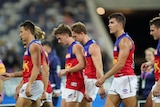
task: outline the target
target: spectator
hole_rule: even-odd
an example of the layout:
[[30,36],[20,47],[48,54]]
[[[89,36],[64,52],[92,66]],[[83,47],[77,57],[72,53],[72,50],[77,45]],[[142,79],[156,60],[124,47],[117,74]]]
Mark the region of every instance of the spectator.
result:
[[[149,94],[151,90],[153,85],[155,84],[154,73],[154,66],[153,65],[151,66],[147,69],[145,71],[141,71],[141,83],[142,95],[142,99],[145,99],[146,100],[148,96],[148,94]],[[147,48],[145,51],[145,58],[147,62],[152,61],[154,61],[154,55],[155,49],[150,47],[151,48]]]

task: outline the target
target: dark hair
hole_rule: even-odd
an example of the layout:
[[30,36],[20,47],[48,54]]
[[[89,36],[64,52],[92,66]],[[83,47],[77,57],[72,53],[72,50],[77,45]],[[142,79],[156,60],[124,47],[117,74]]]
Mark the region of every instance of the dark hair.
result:
[[112,14],[108,16],[108,19],[114,18],[119,22],[123,24],[123,27],[125,27],[126,21],[126,17],[122,14],[124,13],[117,12],[116,13],[112,13]]
[[75,33],[79,33],[78,34],[82,32],[85,34],[87,33],[86,29],[84,24],[80,22],[76,22],[78,23],[74,23],[71,28],[73,32],[74,31]]
[[160,28],[160,17],[155,17],[151,20],[150,21],[149,25],[152,26],[150,25],[154,25],[158,28]]
[[42,46],[46,45],[52,48],[52,43],[48,41],[42,41],[42,44],[41,42]]
[[29,29],[31,33],[31,34],[35,35],[35,26],[33,22],[29,20],[27,20],[23,22],[20,26],[20,27],[24,27],[25,30],[28,30]]
[[58,27],[53,30],[54,35],[61,34],[67,34],[71,37],[72,37],[72,33],[70,27],[69,26],[64,24],[60,24]]

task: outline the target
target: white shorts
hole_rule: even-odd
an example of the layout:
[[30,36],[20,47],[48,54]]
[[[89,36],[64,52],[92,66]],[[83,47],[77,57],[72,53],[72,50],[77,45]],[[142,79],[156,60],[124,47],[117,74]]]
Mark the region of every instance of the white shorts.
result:
[[113,94],[117,95],[117,93],[120,97],[122,99],[134,96],[136,96],[137,81],[137,79],[136,75],[132,75],[134,76],[128,76],[114,77],[114,78],[112,82],[111,88],[108,90],[108,94]]
[[99,89],[95,84],[97,80],[98,79],[92,79],[88,78],[85,74],[84,76],[85,90],[86,92],[89,96],[90,97],[92,98],[92,101],[94,101],[97,95]]
[[65,89],[66,85],[65,87],[66,83],[65,82],[61,82],[61,87],[60,91],[61,89],[61,94],[62,98],[65,98],[65,92],[64,94]]
[[23,85],[20,90],[19,95],[19,97],[30,99],[35,101],[39,98],[41,98],[44,88],[43,82],[41,80],[37,80],[35,81],[34,81],[31,87],[31,92],[32,96],[31,97],[27,97],[25,93],[26,87],[27,87],[27,83],[23,84]]
[[62,96],[63,94],[62,98],[64,98],[66,102],[81,102],[84,96],[82,92],[76,90],[70,89],[65,88],[62,93],[63,93]]
[[[153,96],[153,94],[152,95],[152,100],[156,103],[160,103],[160,96],[157,97]],[[157,82],[152,86],[152,90],[151,91],[153,92],[153,90],[155,87],[157,83]]]
[[44,100],[41,102],[41,106],[46,102],[52,102],[52,93],[47,93],[46,91],[46,100]]

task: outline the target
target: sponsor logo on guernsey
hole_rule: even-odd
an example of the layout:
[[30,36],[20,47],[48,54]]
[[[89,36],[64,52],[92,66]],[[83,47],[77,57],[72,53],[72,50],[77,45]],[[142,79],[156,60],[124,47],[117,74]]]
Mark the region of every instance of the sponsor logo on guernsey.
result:
[[77,87],[77,83],[75,82],[71,82],[71,86]]

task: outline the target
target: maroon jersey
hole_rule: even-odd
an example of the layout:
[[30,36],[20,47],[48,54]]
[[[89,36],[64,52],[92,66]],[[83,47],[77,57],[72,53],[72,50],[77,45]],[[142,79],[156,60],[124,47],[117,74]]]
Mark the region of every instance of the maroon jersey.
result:
[[123,34],[119,37],[116,39],[116,41],[114,45],[114,51],[113,49],[114,52],[113,53],[114,57],[113,64],[116,64],[118,60],[119,50],[119,46],[118,48],[119,43],[122,38],[127,38],[131,40],[132,42],[132,49],[131,47],[127,60],[126,58],[126,62],[122,69],[117,72],[114,76],[114,77],[118,77],[128,75],[135,75],[134,70],[134,56],[135,46],[133,41],[130,36],[126,33],[124,34]]
[[97,79],[96,74],[96,69],[94,65],[93,61],[90,54],[89,53],[89,48],[91,44],[96,43],[95,41],[91,39],[92,40],[89,40],[84,46],[86,59],[87,61],[86,69],[85,67],[84,73],[88,78]]
[[160,78],[160,42],[159,40],[158,45],[155,52],[154,66],[154,68],[155,72],[154,70],[155,81],[158,81]]
[[[82,69],[81,71],[70,73],[67,74],[66,83],[66,88],[80,91],[80,92],[84,93],[85,89],[83,74],[82,72],[84,71]],[[78,43],[79,42],[74,41],[70,46],[68,50],[68,53],[66,55],[66,63],[65,67],[66,69],[74,66],[78,64],[78,62],[76,56],[72,53],[72,49],[74,45]]]
[[[32,71],[33,65],[31,58],[30,51],[29,53],[29,48],[32,43],[36,43],[40,45],[41,45],[38,40],[35,40],[31,41],[26,49],[25,53],[24,51],[23,62],[23,75],[22,73],[24,83],[28,82],[29,79]],[[39,70],[39,73],[36,79],[37,80],[42,80],[42,76]],[[43,63],[43,59],[44,55],[43,53],[41,56],[41,65]]]

